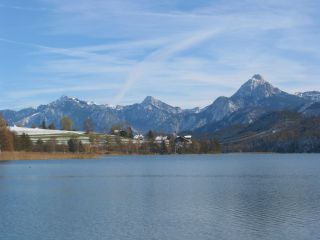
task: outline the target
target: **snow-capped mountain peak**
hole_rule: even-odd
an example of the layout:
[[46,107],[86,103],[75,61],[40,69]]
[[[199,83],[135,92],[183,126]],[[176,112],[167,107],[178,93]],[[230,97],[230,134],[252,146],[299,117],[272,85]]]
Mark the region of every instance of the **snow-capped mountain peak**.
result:
[[76,103],[84,102],[82,101],[77,98],[66,96],[64,95],[62,96],[56,100],[51,103],[52,104],[60,104],[66,102],[78,102]]
[[262,75],[258,74],[254,74],[256,75],[253,75],[251,79],[257,81],[265,81]]
[[151,96],[147,96],[143,101],[142,104],[147,105],[152,105],[157,106],[162,103],[161,101]]
[[256,74],[254,75],[253,75],[251,79],[249,79],[247,83],[248,83],[248,85],[252,88],[250,89],[254,89],[258,87],[269,83],[263,79],[265,78],[263,78],[260,74]]
[[151,96],[147,96],[142,102],[141,104],[142,106],[150,108],[151,107],[155,107],[160,109],[167,110],[171,108],[173,108],[173,107],[155,98]]
[[49,105],[54,106],[67,106],[72,105],[87,106],[94,106],[99,105],[91,101],[86,101],[73,97],[65,96],[61,96],[60,98],[50,103]]
[[238,100],[242,100],[245,98],[250,98],[251,101],[255,101],[255,102],[260,100],[266,98],[279,94],[283,93],[281,90],[273,86],[268,82],[260,75],[259,74],[255,74],[255,75],[242,85],[240,88],[231,98],[236,101]]
[[151,96],[147,96],[143,101],[143,102],[140,104],[146,108],[150,109],[155,108],[170,112],[181,112],[182,110],[178,107],[174,107],[155,98]]

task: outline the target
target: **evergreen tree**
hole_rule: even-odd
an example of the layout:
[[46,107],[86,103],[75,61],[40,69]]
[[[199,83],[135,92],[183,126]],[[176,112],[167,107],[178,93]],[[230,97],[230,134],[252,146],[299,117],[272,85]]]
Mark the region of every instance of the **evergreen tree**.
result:
[[128,136],[127,132],[124,130],[120,130],[119,135],[120,136],[124,138],[127,138]]
[[32,151],[32,146],[33,146],[32,142],[28,134],[23,133],[22,135],[16,137],[16,149],[19,151]]
[[147,134],[147,136],[146,136],[149,141],[153,140],[155,137],[154,133],[152,132],[154,131],[149,130]]
[[44,142],[40,139],[38,139],[35,146],[35,151],[42,152],[44,151]]
[[74,137],[73,137],[68,140],[68,145],[69,151],[74,153],[75,152],[82,152],[84,151],[84,147],[81,141]]
[[54,123],[52,122],[48,127],[48,129],[55,130],[56,128]]
[[70,152],[76,152],[76,139],[72,138],[71,137],[68,141],[68,148]]
[[43,120],[40,126],[40,128],[45,129],[47,129],[45,120]]

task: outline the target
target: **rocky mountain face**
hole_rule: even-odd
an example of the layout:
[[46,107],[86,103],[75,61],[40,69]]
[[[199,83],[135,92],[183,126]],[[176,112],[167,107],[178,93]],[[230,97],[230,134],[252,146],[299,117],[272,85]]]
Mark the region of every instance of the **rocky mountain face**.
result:
[[116,113],[117,110],[107,106],[103,105],[98,105],[79,100],[79,99],[64,96],[53,102],[46,105],[41,105],[35,109],[29,111],[23,110],[15,112],[10,112],[10,113],[6,110],[1,112],[4,117],[10,125],[20,125],[30,127],[33,125],[39,126],[43,120],[48,124],[54,123],[57,128],[61,128],[60,121],[63,116],[71,118],[74,124],[74,128],[78,130],[83,130],[84,124],[85,119],[89,118],[93,120],[97,131],[104,131],[109,130],[112,125],[119,122],[120,120]]
[[253,122],[265,113],[274,111],[289,110],[297,111],[310,102],[304,98],[284,92],[277,88],[272,86],[269,82],[265,81],[261,75],[256,74],[253,77],[243,84],[237,92],[229,98],[225,97],[220,97],[212,104],[202,110],[199,116],[203,124],[194,130],[195,132],[202,133],[206,133],[218,130],[218,129],[236,124],[244,124]]
[[173,107],[165,103],[150,96],[147,96],[142,103],[126,106],[121,109],[118,114],[122,122],[125,122],[132,126],[135,130],[141,132],[145,132],[149,130],[155,130],[163,132],[171,132],[176,131],[181,121],[181,115],[183,112],[183,110],[177,107]]
[[320,100],[320,92],[318,91],[309,91],[307,92],[301,92],[295,93],[295,95],[305,99],[309,101],[315,102],[319,102]]
[[315,102],[313,103],[309,106],[303,110],[303,113],[304,115],[309,117],[314,116],[320,116],[320,102]]
[[33,125],[39,126],[43,120],[48,124],[54,123],[57,128],[61,128],[60,121],[63,116],[71,118],[74,124],[74,128],[78,130],[83,130],[84,126],[84,121],[88,118],[92,119],[96,131],[101,132],[108,132],[113,124],[130,125],[138,132],[145,132],[151,129],[166,132],[170,132],[178,130],[177,127],[180,123],[183,110],[177,107],[173,107],[152,97],[149,96],[141,103],[125,106],[110,107],[109,105],[100,105],[83,101],[78,99],[64,96],[57,100],[46,105],[41,105],[35,109],[32,108],[19,111],[6,110],[0,111],[1,113],[7,121],[9,125],[20,125],[30,127]]
[[197,108],[184,110],[178,107],[174,107],[167,104],[150,96],[146,97],[143,102],[131,105],[125,106],[112,107],[108,105],[101,105],[83,101],[76,98],[72,98],[64,96],[53,102],[46,105],[42,105],[36,108],[29,108],[18,111],[6,110],[0,111],[10,125],[37,126],[44,120],[48,124],[53,123],[60,129],[60,119],[64,116],[68,116],[73,120],[75,129],[83,131],[85,119],[89,118],[93,121],[96,131],[101,132],[108,132],[112,125],[120,123],[129,125],[137,132],[145,133],[149,130],[153,130],[170,133],[172,132],[191,131],[197,133],[204,133],[213,132],[223,128],[237,124],[248,124],[253,122],[263,115],[269,112],[286,110],[295,111],[308,115],[316,115],[318,105],[314,105],[318,100],[319,92],[300,93],[295,95],[289,94],[273,86],[260,75],[256,74],[252,78],[245,82],[235,94],[230,97],[219,97],[210,105],[202,109]]
[[240,87],[240,88],[231,98],[231,100],[238,104],[239,106],[243,107],[246,105],[254,105],[258,103],[262,100],[276,96],[286,94],[280,90],[279,89],[274,87],[269,83],[263,79],[264,78],[260,75],[256,74],[250,79]]

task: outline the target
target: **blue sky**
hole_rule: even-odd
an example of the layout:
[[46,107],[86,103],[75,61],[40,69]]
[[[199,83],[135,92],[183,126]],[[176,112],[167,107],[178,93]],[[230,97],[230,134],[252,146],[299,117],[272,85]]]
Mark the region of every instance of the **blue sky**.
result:
[[312,90],[319,90],[320,72],[320,20],[319,16],[320,0],[267,0],[263,1],[249,0],[199,0],[195,1],[187,0],[47,0],[0,0],[0,109],[9,108],[15,109],[47,103],[63,95],[71,96],[100,103],[117,104],[129,104],[142,101],[146,95],[152,95],[170,104],[187,108],[208,105],[218,96],[230,96],[240,85],[254,74],[259,73],[274,85],[289,92]]

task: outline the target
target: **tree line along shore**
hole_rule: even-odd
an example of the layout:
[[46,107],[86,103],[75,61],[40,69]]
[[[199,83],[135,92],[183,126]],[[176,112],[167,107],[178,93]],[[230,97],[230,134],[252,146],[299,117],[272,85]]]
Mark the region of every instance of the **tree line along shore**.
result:
[[[106,154],[171,154],[178,153],[180,154],[219,153],[221,150],[220,144],[214,140],[209,140],[199,141],[189,138],[181,137],[170,134],[157,133],[150,130],[145,136],[141,135],[134,136],[131,128],[118,125],[112,127],[109,134],[96,133],[92,131],[92,124],[90,120],[86,120],[84,123],[85,132],[77,132],[72,129],[72,120],[64,116],[61,120],[61,130],[55,131],[55,127],[52,123],[47,127],[44,121],[37,129],[34,125],[30,132],[34,129],[38,131],[46,129],[45,134],[31,135],[25,133],[19,134],[10,130],[4,118],[0,116],[0,160],[36,159],[71,158],[92,158]],[[63,135],[48,134],[48,132],[59,132],[61,131]]]

